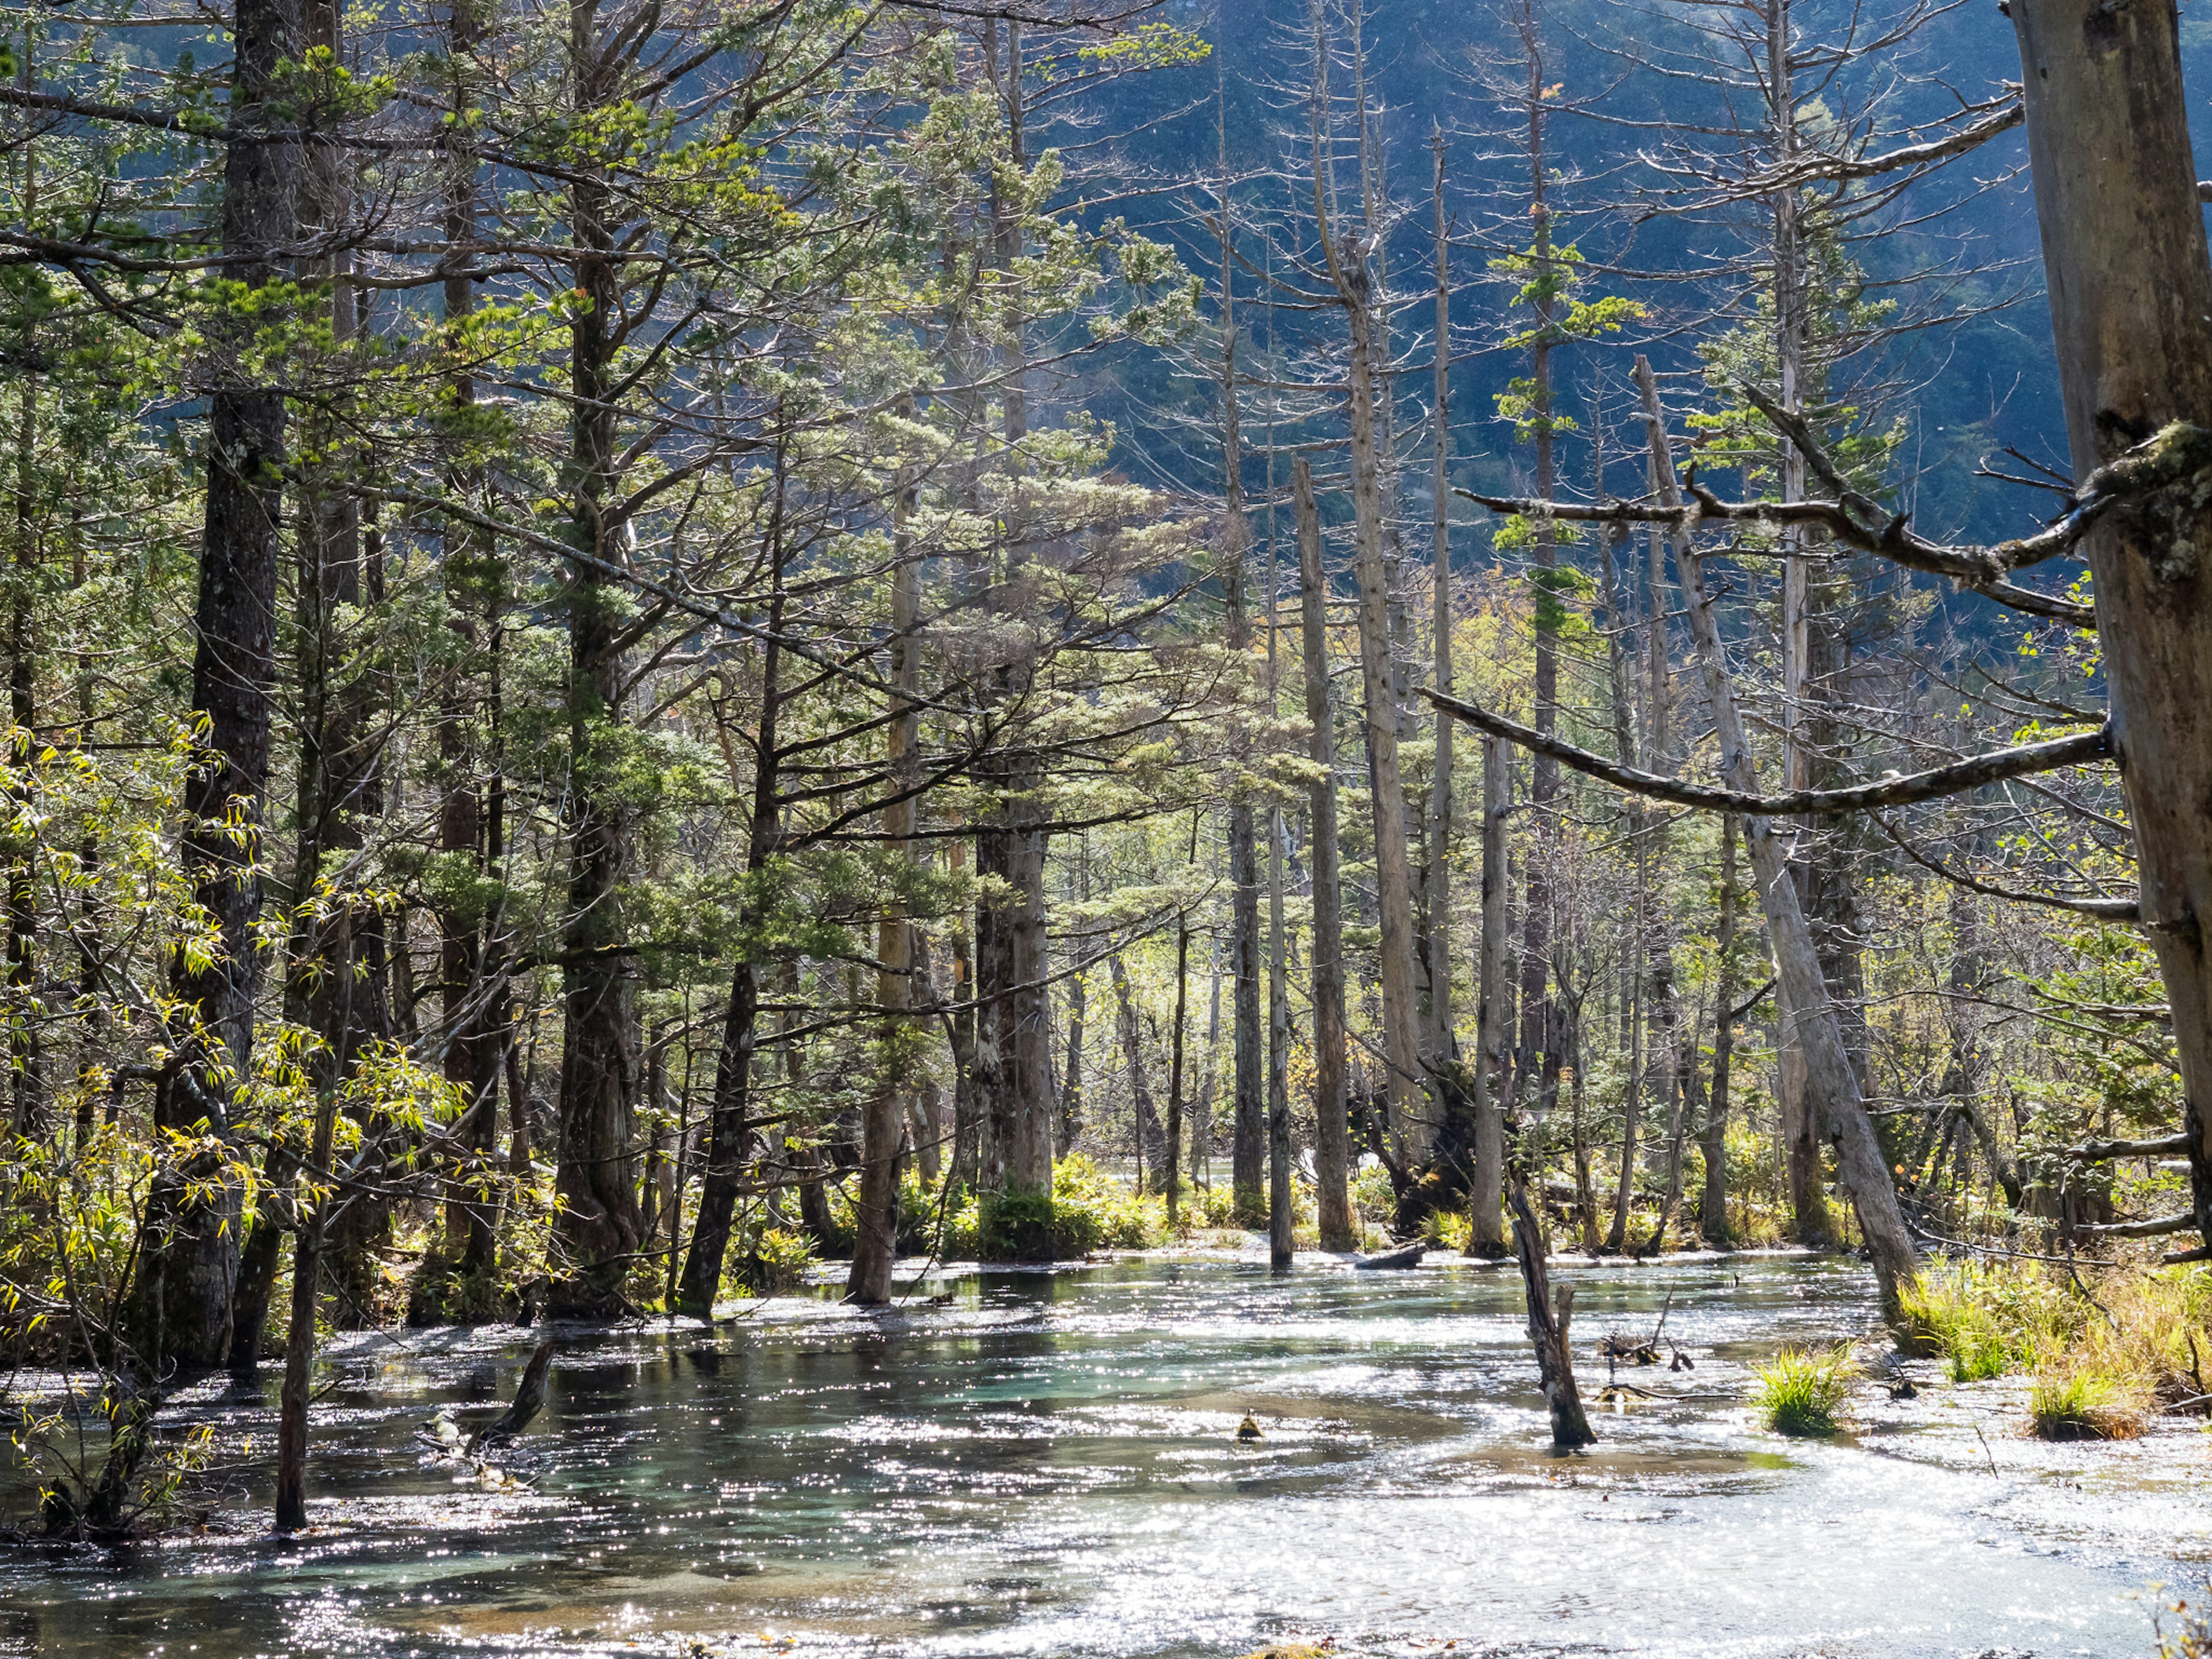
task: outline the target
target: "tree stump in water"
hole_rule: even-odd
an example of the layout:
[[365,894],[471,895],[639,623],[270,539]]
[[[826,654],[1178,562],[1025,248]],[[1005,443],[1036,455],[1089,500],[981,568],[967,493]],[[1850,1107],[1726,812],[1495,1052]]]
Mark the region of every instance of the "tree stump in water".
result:
[[1528,1319],[1528,1329],[1535,1350],[1541,1387],[1547,1403],[1555,1448],[1571,1449],[1592,1444],[1595,1439],[1582,1405],[1573,1374],[1569,1341],[1573,1286],[1560,1286],[1554,1303],[1548,1286],[1546,1241],[1528,1201],[1524,1178],[1516,1168],[1507,1192],[1517,1254],[1524,1284]]
[[505,1443],[519,1436],[545,1405],[554,1343],[550,1338],[539,1344],[527,1365],[512,1404],[497,1419],[477,1432],[470,1442],[468,1450],[471,1455],[486,1448]]

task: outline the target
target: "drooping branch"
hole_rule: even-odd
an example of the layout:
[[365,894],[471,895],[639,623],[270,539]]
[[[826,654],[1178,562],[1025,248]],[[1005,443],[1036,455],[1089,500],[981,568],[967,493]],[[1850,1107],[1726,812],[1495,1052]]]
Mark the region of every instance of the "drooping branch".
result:
[[1421,694],[1439,709],[1480,730],[1558,760],[1567,766],[1629,792],[1698,810],[1742,813],[1759,817],[1832,816],[1936,799],[2011,778],[2110,757],[2110,728],[1984,754],[1911,775],[1891,774],[1869,783],[1834,790],[1794,790],[1774,794],[1759,794],[1692,783],[1644,771],[1554,738],[1474,705],[1425,688]]

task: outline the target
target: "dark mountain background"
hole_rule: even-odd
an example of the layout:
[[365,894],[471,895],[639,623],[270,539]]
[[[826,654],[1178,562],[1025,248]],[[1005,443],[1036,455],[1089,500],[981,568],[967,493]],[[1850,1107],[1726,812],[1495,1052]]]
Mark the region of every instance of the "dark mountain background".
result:
[[[1989,540],[2030,529],[2051,497],[1973,475],[1978,459],[2008,445],[2063,470],[2064,453],[2023,133],[2016,128],[1912,185],[1888,211],[1860,227],[1850,252],[1877,293],[1949,319],[1902,334],[1845,366],[1879,424],[1902,423],[1888,483],[1924,534]],[[1589,291],[1626,294],[1651,307],[1650,320],[1605,344],[1568,349],[1560,359],[1561,412],[1582,418],[1594,377],[1607,377],[1618,405],[1633,350],[1648,349],[1681,403],[1696,394],[1697,341],[1727,325],[1711,318],[1729,284],[1689,275],[1742,256],[1759,233],[1756,205],[1741,211],[1741,237],[1711,220],[1632,219],[1638,194],[1663,182],[1636,157],[1686,128],[1728,126],[1728,100],[1714,89],[1653,69],[1650,58],[1694,50],[1692,23],[1729,13],[1657,1],[1564,0],[1539,7],[1547,82],[1560,88],[1548,136],[1562,231],[1594,264],[1682,278],[1596,277]],[[1504,7],[1490,0],[1375,0],[1365,18],[1367,62],[1390,191],[1406,214],[1387,245],[1391,284],[1405,300],[1393,341],[1401,362],[1402,441],[1430,401],[1431,131],[1445,131],[1455,247],[1453,481],[1472,488],[1526,488],[1527,457],[1496,411],[1496,396],[1526,368],[1526,355],[1497,344],[1526,314],[1511,315],[1512,286],[1486,270],[1510,213],[1525,211],[1527,167],[1497,140],[1507,117],[1466,76],[1474,54],[1514,49]],[[1218,249],[1188,210],[1210,199],[1217,169],[1217,74],[1232,172],[1303,165],[1304,92],[1310,72],[1304,0],[1225,0],[1218,10],[1182,8],[1173,21],[1214,42],[1217,60],[1121,81],[1079,156],[1160,191],[1118,200],[1113,209],[1177,245],[1214,300]],[[1909,40],[1836,74],[1826,102],[1847,107],[1886,86],[1877,149],[1911,140],[1902,128],[1993,97],[2021,75],[2013,26],[1995,0],[1966,0],[1928,15]],[[1070,392],[1118,428],[1130,472],[1218,491],[1219,453],[1209,439],[1216,399],[1200,345],[1182,368],[1132,354]],[[1796,10],[1802,37],[1823,43],[1877,36],[1906,13],[1905,4],[1821,0]],[[1273,319],[1287,355],[1334,318],[1279,310]],[[1404,512],[1427,519],[1426,438],[1405,480]],[[1581,433],[1563,439],[1562,479],[1586,494],[1590,470]],[[2185,55],[2192,70],[2212,62],[2212,21],[2185,19]],[[1248,353],[1267,324],[1252,303],[1257,283],[1239,276]],[[1470,524],[1459,537],[1462,558],[1480,554],[1487,530]],[[1238,188],[1255,204],[1281,190],[1257,179]],[[2212,170],[2203,131],[2197,135],[2200,175]]]

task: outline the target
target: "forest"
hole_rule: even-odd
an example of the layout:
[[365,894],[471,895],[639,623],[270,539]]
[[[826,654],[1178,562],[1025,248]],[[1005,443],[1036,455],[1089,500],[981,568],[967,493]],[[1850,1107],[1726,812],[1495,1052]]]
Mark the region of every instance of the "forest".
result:
[[[1821,1483],[1884,1436],[2020,1510],[2126,1464],[2172,1524],[2081,1521],[2105,1577],[1960,1565],[1944,1610],[1863,1651],[1979,1654],[2046,1595],[2098,1653],[2212,1653],[2191,1597],[2119,1614],[2119,1589],[2203,1578],[2212,1243],[2212,272],[2185,91],[2208,41],[2172,0],[1488,0],[1459,13],[1415,0],[49,0],[6,9],[0,80],[0,874],[7,1125],[0,1146],[0,1323],[13,1450],[0,1516],[1,1652],[460,1652],[710,1651],[765,1626],[784,1650],[1188,1654],[1560,1650],[1450,1598],[1399,1611],[1387,1550],[1322,1607],[1166,1577],[1144,1618],[1071,1587],[1078,1514],[1200,1478],[1194,1452],[1274,1461],[1206,1500],[1340,1477],[1361,1527],[1392,1528],[1375,1448],[1449,1443],[1524,1472],[1467,1501],[1527,1505],[1585,1482],[1656,1505],[1711,1435]],[[558,1574],[691,1510],[590,1509],[696,1475],[775,1514],[679,1585],[638,1568],[635,1626]],[[512,1528],[539,1606],[441,1626],[394,1610],[433,1534],[485,1541]],[[1097,1362],[1164,1418],[1096,1429],[1147,1473],[1059,1473]],[[1588,1651],[1642,1650],[1640,1595],[1733,1570],[1660,1553],[1586,1613]],[[847,1592],[838,1528],[876,1524],[952,1578]],[[963,1436],[998,1413],[991,1475],[848,1454]],[[1795,1606],[1727,1651],[1796,1655],[1836,1635]],[[377,1609],[319,1626],[277,1579],[353,1583]],[[1270,1509],[1234,1523],[1254,1559],[1313,1544]],[[1118,1595],[1152,1572],[1127,1519],[1102,1578]],[[1667,1652],[1742,1632],[1692,1596]],[[1024,1529],[1057,1526],[1060,1567],[1017,1581]],[[928,1507],[1039,1484],[991,1524]],[[1402,1342],[1387,1389],[1331,1370]],[[130,1616],[76,1606],[110,1561]],[[1544,1508],[1465,1524],[1544,1531]]]

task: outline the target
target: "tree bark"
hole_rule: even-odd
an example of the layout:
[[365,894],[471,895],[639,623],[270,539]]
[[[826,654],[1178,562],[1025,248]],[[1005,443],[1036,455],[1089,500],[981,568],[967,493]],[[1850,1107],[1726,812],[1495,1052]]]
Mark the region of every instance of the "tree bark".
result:
[[2212,530],[2203,501],[2212,402],[2212,273],[2191,148],[2175,5],[2113,7],[2077,0],[2014,0],[2010,9],[2021,49],[2027,134],[2062,395],[2075,479],[2179,422],[2163,443],[2189,447],[2192,477],[2185,486],[2103,517],[2085,538],[2117,752],[2139,856],[2142,916],[2162,969],[2196,1142],[2189,1158],[2198,1191],[2212,1173],[2212,574],[2204,567]]

